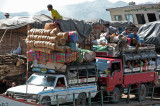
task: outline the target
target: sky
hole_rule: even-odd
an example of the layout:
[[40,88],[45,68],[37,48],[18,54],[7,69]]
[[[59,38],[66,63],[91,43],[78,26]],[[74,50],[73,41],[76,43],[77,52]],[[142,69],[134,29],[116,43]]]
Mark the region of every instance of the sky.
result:
[[[96,0],[0,0],[0,12],[7,12],[11,13],[20,12],[37,12],[41,10],[48,9],[45,7],[49,4],[51,4],[55,7],[53,8],[63,8],[63,6],[67,5],[80,3],[88,1],[89,2],[94,1]],[[120,0],[121,1],[127,2],[127,3],[131,1],[137,2],[136,3],[136,4],[148,2],[152,2],[157,3],[155,2],[160,2],[160,0]],[[107,0],[111,2],[115,2],[119,1],[119,0]]]

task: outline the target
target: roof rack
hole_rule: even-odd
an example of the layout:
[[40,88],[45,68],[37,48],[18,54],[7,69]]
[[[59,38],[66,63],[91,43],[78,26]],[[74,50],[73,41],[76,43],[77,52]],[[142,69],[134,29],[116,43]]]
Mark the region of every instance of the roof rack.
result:
[[[154,52],[155,48],[155,45],[151,44],[145,44],[143,47],[139,47],[138,50],[138,52],[145,51],[149,51],[153,50]],[[125,48],[121,50],[121,53],[131,52],[135,52],[136,51],[136,47],[132,46],[128,46],[130,47],[128,48],[125,49]]]
[[[94,51],[96,52],[96,56],[99,57],[110,57],[114,58],[115,57],[116,58],[122,55],[123,54],[134,54],[132,53],[136,54],[136,47],[132,46],[129,46],[129,48],[125,48],[121,49],[120,53],[119,51],[107,50],[109,51]],[[151,44],[146,44],[142,47],[139,47],[138,49],[138,53],[143,52],[155,51],[155,45]]]

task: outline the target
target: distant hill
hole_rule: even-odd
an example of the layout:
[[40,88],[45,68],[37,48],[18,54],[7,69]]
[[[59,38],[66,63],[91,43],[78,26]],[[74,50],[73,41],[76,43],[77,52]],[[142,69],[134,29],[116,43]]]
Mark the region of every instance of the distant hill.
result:
[[[61,15],[62,13],[62,16],[67,17],[73,18],[81,20],[87,20],[98,19],[111,20],[110,15],[110,14],[107,10],[106,12],[106,8],[119,7],[128,5],[128,3],[121,1],[120,1],[113,3],[107,0],[94,0],[96,1],[89,2],[85,2],[77,4],[67,5],[68,6],[58,7],[56,8]],[[31,13],[25,12],[20,12],[22,13],[10,13],[11,18],[12,17],[17,16],[29,16]],[[32,14],[33,15],[38,14],[45,14],[51,16],[50,12],[46,9],[47,10],[42,10],[35,13],[32,13]],[[6,18],[5,17],[3,12],[0,12],[0,19]]]
[[76,19],[85,20],[98,19],[111,20],[110,18],[110,14],[107,10],[106,12],[106,8],[117,7],[121,6],[125,6],[129,3],[126,3],[121,1],[114,3],[110,2],[107,0],[95,0],[97,1],[89,2],[84,2],[79,4],[69,5],[65,7],[64,6],[64,11],[62,11],[62,14],[67,17],[76,18]]

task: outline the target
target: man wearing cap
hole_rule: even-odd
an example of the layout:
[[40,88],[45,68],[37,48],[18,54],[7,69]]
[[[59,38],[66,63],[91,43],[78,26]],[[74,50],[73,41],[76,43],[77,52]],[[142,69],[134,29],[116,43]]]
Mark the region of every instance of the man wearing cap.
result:
[[56,9],[53,9],[53,7],[50,3],[48,6],[47,4],[48,11],[51,11],[52,19],[53,17],[53,22],[61,24],[60,23],[63,17],[60,15]]
[[107,28],[107,35],[113,35],[111,34],[116,33],[117,29],[116,28],[111,26],[107,23],[108,24],[104,24],[105,28]]
[[135,29],[132,31],[134,32],[126,36],[129,38],[132,38],[130,39],[136,38],[140,45],[141,43],[140,39],[137,33],[137,29]]
[[9,19],[10,14],[9,16],[9,13],[5,13],[6,20],[8,17]]
[[128,28],[126,26],[125,29],[121,34],[125,36],[126,36],[130,33],[128,33]]

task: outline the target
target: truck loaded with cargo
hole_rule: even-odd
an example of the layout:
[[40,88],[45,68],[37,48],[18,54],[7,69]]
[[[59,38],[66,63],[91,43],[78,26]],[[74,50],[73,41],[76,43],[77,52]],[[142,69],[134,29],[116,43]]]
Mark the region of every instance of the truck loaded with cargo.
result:
[[[45,105],[50,105],[57,104],[57,100],[56,98],[57,94],[59,96],[58,99],[59,103],[73,102],[73,93],[75,93],[76,104],[79,105],[82,103],[83,104],[85,104],[86,100],[88,97],[88,92],[92,92],[91,95],[92,98],[95,97],[95,96],[97,92],[97,87],[96,83],[97,77],[97,73],[95,64],[85,64],[83,65],[78,66],[74,65],[67,65],[66,71],[65,72],[55,73],[45,73],[46,74],[40,73],[36,73],[31,75],[26,84],[27,85],[22,85],[10,88],[6,91],[6,95],[13,98],[22,100],[27,101],[39,103]],[[43,71],[43,73],[45,69],[40,68],[36,68],[36,70]]]
[[96,82],[97,80],[97,76],[96,65],[92,61],[95,57],[95,53],[89,50],[78,49],[76,43],[78,39],[77,31],[62,32],[56,27],[51,30],[49,29],[32,29],[28,31],[28,35],[26,39],[27,49],[28,47],[27,57],[28,61],[33,63],[32,67],[32,71],[37,73],[31,75],[26,84],[27,85],[22,85],[10,88],[6,91],[6,95],[14,98],[47,105],[52,105],[57,103],[57,99],[55,99],[57,95],[59,95],[58,99],[59,103],[73,102],[73,93],[75,93],[76,104],[84,103],[88,97],[88,92],[92,92],[91,97],[95,97],[97,90],[97,86]]
[[114,102],[118,102],[120,100],[121,96],[121,94],[126,93],[128,92],[128,88],[134,89],[136,90],[132,90],[131,94],[132,93],[136,95],[137,99],[141,101],[145,99],[146,96],[150,86],[154,87],[154,82],[158,80],[157,78],[156,69],[156,63],[157,55],[153,48],[149,48],[149,47],[144,49],[144,47],[140,47],[138,53],[134,52],[136,51],[132,49],[125,51],[125,50],[118,55],[113,57],[108,57],[106,52],[98,52],[98,55],[102,57],[96,57],[96,62],[98,71],[100,75],[97,83],[99,87],[99,89],[104,91],[104,95],[108,96],[110,101]]

